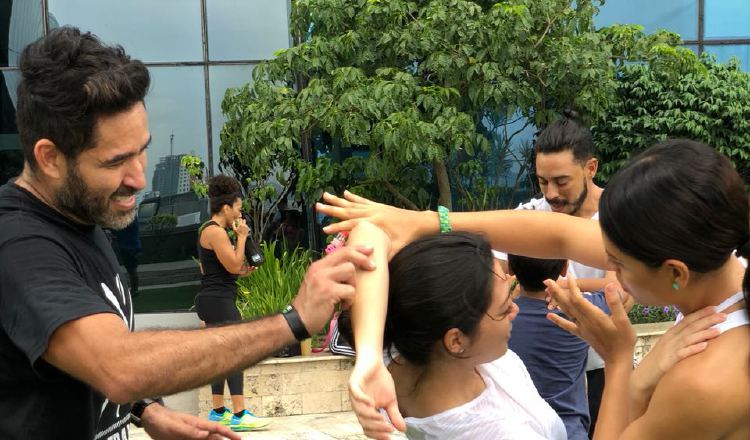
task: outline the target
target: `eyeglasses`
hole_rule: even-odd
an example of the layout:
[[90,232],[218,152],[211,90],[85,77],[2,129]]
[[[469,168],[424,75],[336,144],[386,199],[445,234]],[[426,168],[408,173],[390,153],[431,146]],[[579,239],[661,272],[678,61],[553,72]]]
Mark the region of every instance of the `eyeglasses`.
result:
[[[509,288],[509,293],[508,291],[509,299],[505,302],[509,302],[508,306],[504,312],[497,316],[492,316],[490,313],[486,312],[485,313],[491,320],[496,321],[501,321],[505,319],[512,311],[513,307],[513,301],[518,295],[512,291],[516,284],[514,282]],[[504,272],[501,267],[499,269],[499,273],[493,271],[498,278],[503,281],[509,281],[509,275]]]

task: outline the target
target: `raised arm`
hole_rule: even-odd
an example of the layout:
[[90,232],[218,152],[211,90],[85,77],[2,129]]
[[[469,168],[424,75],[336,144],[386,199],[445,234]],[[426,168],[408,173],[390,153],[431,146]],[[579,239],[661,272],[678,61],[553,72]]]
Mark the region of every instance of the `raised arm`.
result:
[[[598,222],[557,213],[530,211],[505,210],[501,211],[471,212],[464,213],[456,212],[449,214],[453,229],[484,234],[496,249],[516,254],[542,258],[564,258],[571,259],[592,267],[607,268],[607,259]],[[344,199],[327,193],[323,195],[325,203],[317,203],[316,208],[319,212],[343,220],[324,228],[325,232],[332,233],[351,229],[364,219],[384,230],[390,238],[394,252],[420,236],[439,232],[438,213],[431,211],[410,211],[374,202],[347,192]]]
[[388,270],[388,261],[390,250],[390,240],[384,231],[369,222],[359,222],[349,235],[348,245],[366,245],[374,248],[372,257],[378,267],[372,271],[357,270],[356,281],[356,294],[352,307],[352,325],[356,349],[356,362],[349,381],[349,388],[353,410],[359,419],[365,434],[373,438],[387,440],[393,428],[378,411],[381,408],[385,409],[394,425],[403,432],[405,425],[398,409],[393,379],[383,363],[383,334],[387,310],[389,281]]

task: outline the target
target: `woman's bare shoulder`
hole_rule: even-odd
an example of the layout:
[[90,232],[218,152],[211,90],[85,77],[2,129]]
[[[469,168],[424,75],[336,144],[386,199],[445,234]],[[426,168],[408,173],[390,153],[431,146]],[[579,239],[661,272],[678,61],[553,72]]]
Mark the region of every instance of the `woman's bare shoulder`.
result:
[[682,401],[690,402],[694,405],[699,402],[704,402],[711,406],[703,409],[709,413],[716,413],[716,417],[730,419],[740,415],[746,416],[750,410],[750,399],[746,399],[750,392],[750,330],[746,325],[729,331],[712,341],[704,352],[690,357],[679,362],[660,381],[656,390],[664,403],[678,404]]

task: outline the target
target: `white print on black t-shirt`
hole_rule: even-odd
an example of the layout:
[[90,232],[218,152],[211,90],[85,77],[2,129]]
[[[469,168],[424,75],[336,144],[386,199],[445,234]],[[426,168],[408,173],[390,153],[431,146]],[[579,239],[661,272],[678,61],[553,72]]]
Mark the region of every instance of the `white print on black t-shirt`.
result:
[[[95,439],[100,439],[111,433],[106,440],[128,440],[127,427],[123,427],[121,431],[112,433],[114,431],[118,429],[129,421],[129,414],[121,419],[120,412],[120,404],[114,404],[105,398],[100,410],[100,421],[106,410],[114,411],[115,415],[114,419],[119,419],[117,422],[101,431],[96,435]],[[119,298],[116,295],[104,282],[100,284],[105,297],[110,304],[118,313],[130,331],[132,331],[132,306],[128,317],[126,317],[122,309],[127,304],[128,300],[126,296],[124,287],[120,280],[119,273],[115,277],[115,284],[118,290]]]
[[131,323],[132,321],[132,308],[131,306],[130,316],[126,317],[121,307],[121,304],[126,304],[127,302],[125,295],[124,288],[120,280],[119,273],[115,277],[115,281],[122,301],[118,301],[115,295],[109,288],[105,283],[101,283],[101,286],[106,298],[117,311],[120,316],[126,324],[127,327],[132,331]]
[[99,440],[103,438],[107,440],[128,440],[128,431],[127,426],[130,422],[130,418],[129,414],[124,417],[108,428],[96,434],[95,440]]

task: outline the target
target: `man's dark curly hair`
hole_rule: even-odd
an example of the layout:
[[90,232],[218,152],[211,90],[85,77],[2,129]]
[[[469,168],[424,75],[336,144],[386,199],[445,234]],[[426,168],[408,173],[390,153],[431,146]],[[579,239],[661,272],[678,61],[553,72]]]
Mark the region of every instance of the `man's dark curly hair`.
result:
[[142,62],[130,58],[121,46],[107,46],[89,32],[83,33],[77,28],[67,26],[53,30],[46,36],[27,46],[22,53],[19,65],[23,77],[17,89],[17,125],[24,156],[33,171],[37,166],[33,153],[34,145],[41,139],[49,139],[68,159],[74,159],[82,152],[94,146],[94,128],[99,118],[114,115],[127,110],[144,99],[150,84],[149,72]]

